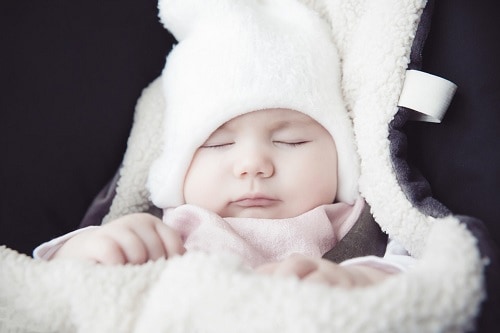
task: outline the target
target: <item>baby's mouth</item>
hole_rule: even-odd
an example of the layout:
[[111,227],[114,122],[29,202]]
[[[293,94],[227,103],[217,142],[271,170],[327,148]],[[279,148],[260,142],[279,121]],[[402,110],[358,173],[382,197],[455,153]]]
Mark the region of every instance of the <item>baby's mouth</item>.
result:
[[266,207],[271,206],[277,203],[277,200],[261,198],[256,198],[254,199],[246,199],[240,200],[233,202],[237,205],[241,207]]
[[246,208],[253,207],[267,207],[272,206],[279,202],[279,200],[273,197],[268,196],[260,194],[249,194],[251,195],[246,195],[232,202],[234,204],[238,206]]

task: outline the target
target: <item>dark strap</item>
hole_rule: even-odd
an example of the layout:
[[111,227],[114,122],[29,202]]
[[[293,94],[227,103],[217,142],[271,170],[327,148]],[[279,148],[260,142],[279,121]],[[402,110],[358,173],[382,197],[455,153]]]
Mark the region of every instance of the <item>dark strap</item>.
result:
[[112,203],[116,195],[116,191],[117,183],[120,177],[119,169],[113,177],[97,195],[87,210],[83,218],[80,223],[79,228],[81,228],[93,225],[101,225],[103,219],[109,212]]
[[383,257],[387,246],[388,238],[387,234],[383,233],[380,227],[375,221],[371,215],[369,206],[366,204],[358,220],[342,240],[322,257],[334,262],[339,263],[345,260],[357,257],[372,255]]
[[428,0],[420,18],[420,21],[412,45],[410,57],[410,62],[407,69],[422,70],[423,60],[422,58],[424,46],[429,34],[431,26],[431,22],[434,9],[434,0]]

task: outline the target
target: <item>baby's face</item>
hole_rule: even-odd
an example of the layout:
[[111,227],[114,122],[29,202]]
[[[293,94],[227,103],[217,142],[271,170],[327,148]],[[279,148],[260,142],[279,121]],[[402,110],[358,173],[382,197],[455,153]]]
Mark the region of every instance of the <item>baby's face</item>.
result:
[[337,156],[334,142],[329,132],[309,116],[296,111],[285,109],[269,109],[248,113],[234,118],[218,128],[196,152],[185,179],[184,188],[184,196],[186,203],[196,205],[212,211],[223,217],[285,218],[299,215],[320,205],[332,203],[335,199],[337,187]]

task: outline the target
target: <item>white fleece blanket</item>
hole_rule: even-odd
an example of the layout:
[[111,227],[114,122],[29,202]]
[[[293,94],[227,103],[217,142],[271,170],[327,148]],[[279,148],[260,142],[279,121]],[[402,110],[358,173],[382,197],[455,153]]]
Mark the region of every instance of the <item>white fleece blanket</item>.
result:
[[[139,266],[106,267],[93,264],[61,261],[39,262],[0,246],[0,332],[340,332],[461,332],[471,328],[484,295],[483,264],[474,237],[453,217],[436,219],[424,215],[411,205],[398,184],[391,164],[388,135],[388,125],[395,113],[415,32],[425,0],[341,0],[305,1],[314,6],[331,22],[333,36],[338,45],[343,63],[344,94],[355,125],[356,138],[362,160],[360,189],[382,229],[405,246],[419,261],[411,270],[372,287],[349,290],[299,282],[295,279],[255,275],[232,257],[194,253],[166,261],[162,260]],[[107,220],[128,213],[147,209],[149,196],[144,186],[148,169],[161,143],[158,139],[160,128],[151,124],[161,124],[162,99],[159,78],[145,90],[137,106],[135,121],[124,160],[116,196]]]

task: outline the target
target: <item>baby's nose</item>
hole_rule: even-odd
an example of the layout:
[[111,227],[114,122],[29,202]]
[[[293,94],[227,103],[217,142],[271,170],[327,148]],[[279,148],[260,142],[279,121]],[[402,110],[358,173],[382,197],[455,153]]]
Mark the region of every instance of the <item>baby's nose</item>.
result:
[[235,161],[234,166],[234,173],[236,177],[257,177],[266,178],[271,177],[274,173],[274,165],[271,157],[262,150],[255,149],[255,150],[246,152]]

